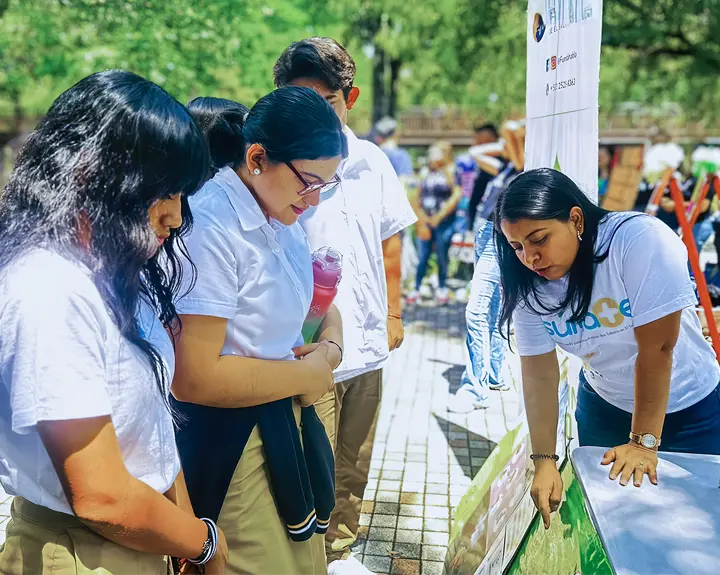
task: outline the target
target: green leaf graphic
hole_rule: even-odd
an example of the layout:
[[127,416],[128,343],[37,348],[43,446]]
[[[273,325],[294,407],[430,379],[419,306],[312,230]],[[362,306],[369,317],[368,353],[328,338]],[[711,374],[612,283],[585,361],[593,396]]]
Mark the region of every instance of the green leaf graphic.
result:
[[554,169],[558,171],[562,171],[560,166],[558,157],[556,154],[555,162],[553,168]]

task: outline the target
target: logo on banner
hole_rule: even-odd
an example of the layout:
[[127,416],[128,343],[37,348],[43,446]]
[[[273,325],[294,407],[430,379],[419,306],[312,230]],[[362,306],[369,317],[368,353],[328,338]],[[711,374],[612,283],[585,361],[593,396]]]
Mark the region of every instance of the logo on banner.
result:
[[545,35],[546,27],[543,17],[540,13],[536,13],[533,20],[533,37],[535,41],[539,43]]

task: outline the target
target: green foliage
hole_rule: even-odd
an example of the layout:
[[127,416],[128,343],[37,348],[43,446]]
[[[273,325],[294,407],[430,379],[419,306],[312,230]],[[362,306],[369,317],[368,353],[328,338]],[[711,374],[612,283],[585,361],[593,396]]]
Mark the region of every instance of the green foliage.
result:
[[[213,94],[237,99],[248,105],[272,88],[271,68],[279,53],[292,41],[311,35],[331,35],[347,45],[355,57],[362,96],[354,116],[370,116],[372,88],[380,78],[388,91],[388,62],[395,66],[397,105],[400,110],[416,106],[459,106],[473,115],[495,120],[523,113],[525,94],[525,36],[526,0],[447,0],[440,2],[394,0],[231,0],[0,0],[0,118],[40,115],[57,94],[90,72],[115,67],[132,70],[157,82],[183,102],[196,95]],[[622,101],[632,100],[648,106],[670,101],[678,102],[690,117],[713,119],[720,100],[720,81],[716,72],[720,66],[720,0],[605,0],[600,99],[601,113],[607,114]]]
[[102,69],[121,68],[136,72],[160,84],[183,102],[196,95],[213,94],[235,98],[250,104],[272,89],[272,65],[284,47],[293,41],[313,33],[311,16],[315,8],[313,2],[276,2],[277,7],[264,6],[245,0],[11,0],[0,24],[0,98],[7,106],[17,91],[21,92],[22,107],[27,114],[41,113],[58,93],[88,74]]

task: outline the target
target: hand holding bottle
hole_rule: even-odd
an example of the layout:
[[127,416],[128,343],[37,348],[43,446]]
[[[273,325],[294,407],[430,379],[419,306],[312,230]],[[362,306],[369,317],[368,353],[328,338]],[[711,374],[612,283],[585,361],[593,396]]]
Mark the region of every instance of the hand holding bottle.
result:
[[334,387],[333,369],[340,363],[340,353],[336,345],[328,342],[322,342],[304,345],[295,349],[295,356],[301,360],[303,369],[307,370],[306,378],[308,383],[306,391],[298,396],[302,406],[306,407],[313,404]]

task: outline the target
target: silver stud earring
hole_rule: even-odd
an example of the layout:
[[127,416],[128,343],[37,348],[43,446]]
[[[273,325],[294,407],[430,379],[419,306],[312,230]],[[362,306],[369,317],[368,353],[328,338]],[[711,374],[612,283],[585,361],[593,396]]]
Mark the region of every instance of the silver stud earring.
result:
[[253,171],[253,173],[256,177],[257,176],[261,174],[261,170],[259,168],[255,168]]
[[579,241],[582,241],[582,236],[580,231],[578,229],[577,233],[577,237]]

